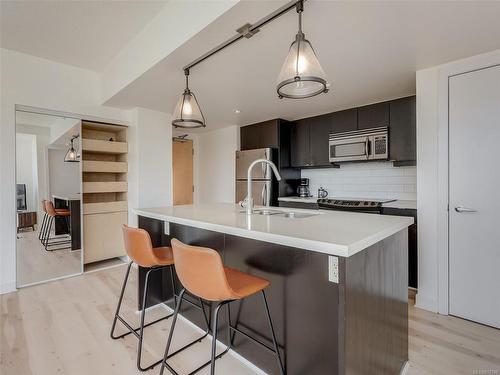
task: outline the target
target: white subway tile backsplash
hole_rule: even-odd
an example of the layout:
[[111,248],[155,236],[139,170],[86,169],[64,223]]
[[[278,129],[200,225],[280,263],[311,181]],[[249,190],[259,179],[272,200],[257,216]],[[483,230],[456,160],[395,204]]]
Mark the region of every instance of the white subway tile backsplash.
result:
[[364,163],[350,163],[342,164],[339,169],[303,169],[301,172],[301,177],[310,179],[310,189],[312,194],[316,195],[317,191],[320,186],[328,190],[330,196],[342,196],[358,198],[384,198],[406,200],[416,200],[416,167],[393,167],[392,162],[366,162]]

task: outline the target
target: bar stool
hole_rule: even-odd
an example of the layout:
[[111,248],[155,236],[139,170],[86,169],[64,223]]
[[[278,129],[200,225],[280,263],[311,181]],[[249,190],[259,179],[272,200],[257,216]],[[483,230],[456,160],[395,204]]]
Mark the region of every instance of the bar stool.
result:
[[[71,242],[71,241],[67,239],[60,240],[59,238],[51,238],[50,233],[54,222],[56,218],[64,218],[69,229],[69,224],[68,219],[71,215],[70,210],[56,210],[52,202],[48,200],[44,201],[45,212],[47,216],[47,219],[45,223],[45,226],[41,241],[46,251],[62,250],[71,246],[65,246]],[[51,246],[57,246],[55,248]]]
[[[192,371],[190,375],[199,371],[210,364],[211,368],[210,374],[215,375],[215,361],[228,352],[231,347],[231,331],[242,334],[275,354],[281,375],[286,373],[282,362],[266,297],[265,290],[270,284],[267,280],[233,269],[224,266],[221,257],[217,251],[207,248],[187,245],[173,238],[171,242],[177,275],[183,286],[180,296],[182,297],[186,290],[191,294],[199,297],[204,300],[216,303],[212,323],[212,337],[211,360]],[[272,335],[273,348],[261,342],[236,328],[231,325],[230,311],[229,304],[234,301],[241,300],[260,292],[261,292],[270,330]],[[220,310],[226,304],[228,315],[227,348],[220,354],[216,354],[218,318]],[[176,371],[168,364],[167,359],[172,357],[176,353],[168,355],[177,319],[182,303],[182,298],[178,298],[161,368],[160,375],[164,372],[165,367],[173,374],[177,375]]]
[[[175,286],[173,268],[174,261],[171,248],[169,247],[159,247],[153,248],[150,236],[148,232],[142,229],[133,228],[123,225],[123,235],[125,248],[128,256],[131,260],[128,265],[121,291],[110,334],[111,338],[116,340],[133,333],[138,339],[138,347],[137,368],[141,371],[148,371],[163,361],[161,359],[146,367],[143,367],[141,362],[144,333],[144,328],[171,317],[173,313],[155,320],[146,324],[144,323],[145,319],[147,298],[148,294],[149,280],[151,273],[160,270],[169,269],[174,301],[175,303],[178,297],[175,291]],[[143,293],[142,308],[139,328],[134,328],[119,315],[124,294],[130,272],[131,266],[134,263],[141,267],[148,269],[146,273]],[[117,319],[129,330],[127,332],[118,336],[114,335]],[[202,309],[208,327],[209,323],[201,299],[199,299],[201,306],[194,304],[193,305]],[[189,344],[189,346],[204,338],[209,332],[208,328],[205,335]]]
[[[42,234],[43,234],[45,230],[45,226],[48,224],[48,220],[47,220],[49,216],[46,209],[45,205],[47,200],[43,199],[41,202],[41,205],[43,213],[43,217],[41,225],[39,231],[38,238],[41,242],[42,238]],[[59,209],[55,208],[56,213],[60,212],[63,213],[70,212],[69,210],[65,209]]]

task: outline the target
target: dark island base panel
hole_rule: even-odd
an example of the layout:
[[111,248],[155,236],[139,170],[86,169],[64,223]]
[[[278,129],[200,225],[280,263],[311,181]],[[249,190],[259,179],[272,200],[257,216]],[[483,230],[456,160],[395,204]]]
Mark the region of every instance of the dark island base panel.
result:
[[[279,345],[286,362],[287,375],[341,375],[354,374],[383,375],[398,374],[408,357],[407,274],[406,268],[407,234],[405,230],[349,258],[339,258],[340,283],[328,282],[328,255],[171,223],[165,228],[164,222],[139,216],[139,226],[150,233],[154,246],[168,245],[173,237],[189,244],[214,248],[220,252],[226,265],[270,280],[271,285],[266,291]],[[268,324],[261,296],[256,295],[239,302],[231,303],[231,319],[233,324],[271,344]],[[274,355],[237,333],[234,349],[244,357],[269,374],[279,374]],[[166,271],[153,276],[147,307],[171,299],[170,274]],[[185,303],[182,315],[203,329],[205,328],[201,312]],[[219,339],[226,344],[227,311],[224,307],[220,316]],[[141,301],[145,270],[139,269],[139,301]],[[177,291],[181,288],[176,277]],[[171,300],[168,305],[173,308]]]

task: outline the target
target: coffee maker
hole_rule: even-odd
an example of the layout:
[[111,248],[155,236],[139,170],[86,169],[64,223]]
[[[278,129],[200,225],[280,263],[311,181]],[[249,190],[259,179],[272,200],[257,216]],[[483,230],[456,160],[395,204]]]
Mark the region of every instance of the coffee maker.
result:
[[300,197],[310,197],[309,184],[309,179],[307,178],[303,178],[299,179],[299,185],[297,189],[297,195]]

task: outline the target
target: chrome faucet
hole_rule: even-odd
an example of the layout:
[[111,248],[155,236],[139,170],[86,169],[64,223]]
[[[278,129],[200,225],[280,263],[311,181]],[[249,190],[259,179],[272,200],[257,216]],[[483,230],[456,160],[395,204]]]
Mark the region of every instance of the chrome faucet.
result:
[[280,181],[281,177],[275,164],[269,160],[263,159],[258,159],[252,162],[248,168],[247,175],[247,196],[246,215],[252,215],[253,211],[254,204],[252,194],[252,178],[251,173],[254,166],[260,163],[266,164],[270,165],[278,181]]

